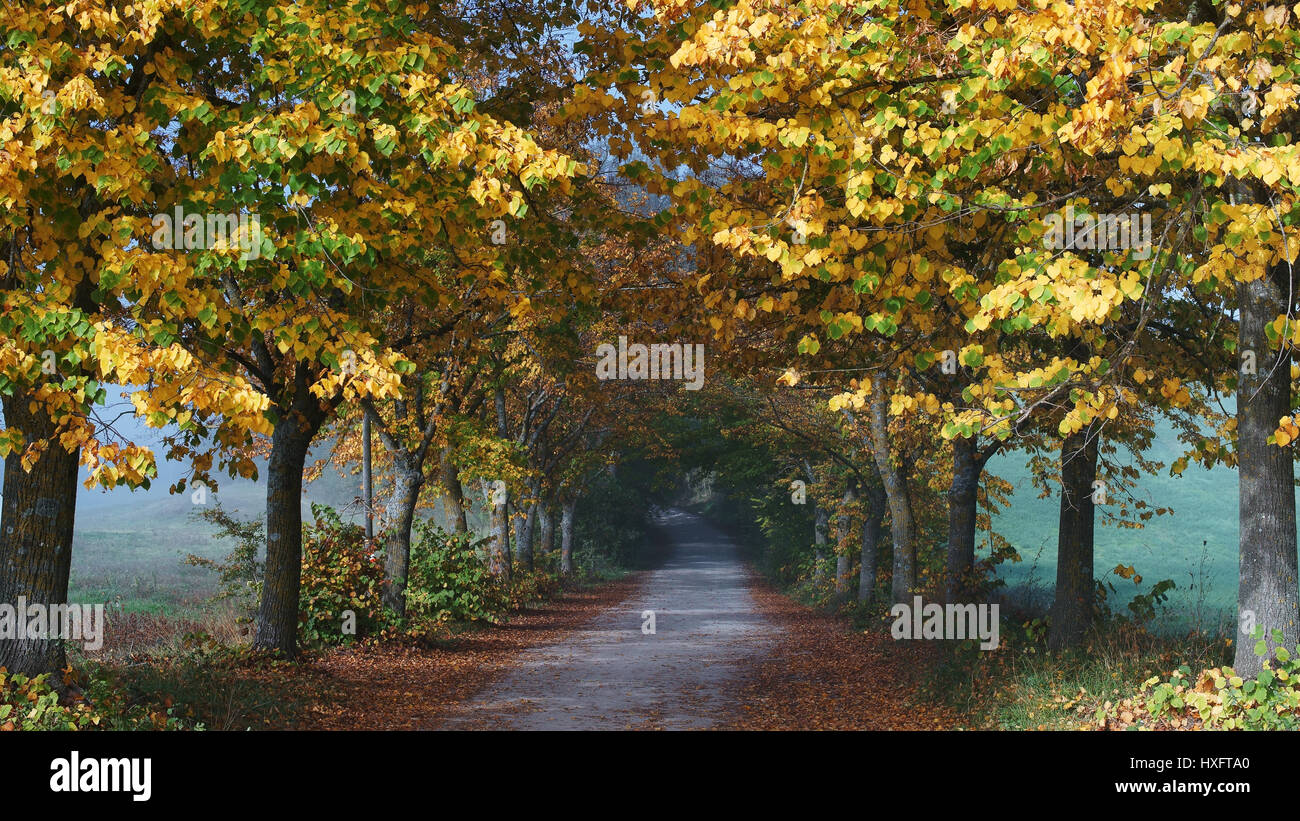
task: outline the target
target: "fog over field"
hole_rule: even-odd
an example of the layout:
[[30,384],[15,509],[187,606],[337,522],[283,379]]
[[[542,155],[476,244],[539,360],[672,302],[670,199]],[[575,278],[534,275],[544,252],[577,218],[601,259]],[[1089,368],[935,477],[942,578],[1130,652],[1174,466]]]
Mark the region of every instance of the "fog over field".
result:
[[[183,465],[159,458],[158,475],[149,488],[78,488],[70,596],[73,602],[121,602],[126,610],[164,611],[191,610],[215,591],[214,573],[182,562],[188,554],[221,559],[234,545],[215,537],[216,528],[196,514],[217,504],[245,519],[265,516],[265,485],[262,481],[219,476],[217,492],[208,491],[203,507],[192,500],[192,489],[173,495],[168,489],[187,473]],[[343,477],[328,467],[317,481],[308,485],[303,501],[304,520],[309,521],[312,502],[334,505],[345,517],[360,521],[360,478]],[[138,444],[150,446],[160,455],[165,431],[149,427],[133,415],[124,415],[113,421],[114,430]],[[327,456],[329,444],[321,443],[313,450],[313,458]],[[259,478],[264,474],[265,460],[259,460]]]

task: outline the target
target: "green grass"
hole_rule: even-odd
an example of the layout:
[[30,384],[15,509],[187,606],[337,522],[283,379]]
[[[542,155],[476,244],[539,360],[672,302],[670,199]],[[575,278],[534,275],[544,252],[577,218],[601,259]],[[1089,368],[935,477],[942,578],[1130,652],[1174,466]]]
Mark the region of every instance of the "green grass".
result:
[[[190,494],[168,495],[165,482],[159,482],[148,492],[121,489],[82,491],[78,498],[70,586],[70,601],[82,603],[120,602],[124,612],[140,612],[191,619],[202,614],[209,598],[216,592],[216,573],[183,563],[189,554],[211,559],[223,559],[235,545],[215,537],[218,529],[195,514],[204,509],[191,501]],[[310,504],[314,502],[333,506],[345,520],[361,522],[355,481],[329,470],[307,488],[303,503],[303,521],[311,521]],[[219,503],[242,518],[264,517],[265,484],[253,481],[225,479],[217,492],[206,495],[207,507]],[[476,510],[471,512],[471,527],[483,526]],[[382,503],[381,487],[375,490]]]
[[1198,634],[1173,638],[1149,633],[1127,625],[1106,625],[1092,633],[1085,648],[1056,655],[1045,652],[1040,636],[1031,636],[1013,619],[1004,618],[1000,648],[991,652],[953,647],[948,656],[928,672],[921,686],[921,697],[953,707],[966,716],[973,728],[1010,730],[1073,729],[1089,724],[1098,707],[1132,696],[1141,682],[1155,675],[1165,676],[1184,663],[1196,670],[1230,663],[1233,649],[1221,638]]
[[[1094,568],[1099,580],[1118,564],[1133,565],[1144,579],[1141,585],[1109,576],[1117,591],[1109,606],[1122,612],[1133,595],[1148,591],[1153,583],[1170,578],[1177,585],[1152,629],[1170,634],[1196,630],[1217,631],[1230,629],[1234,623],[1238,565],[1238,506],[1236,470],[1220,467],[1208,471],[1193,464],[1179,477],[1167,476],[1167,467],[1183,452],[1170,427],[1162,425],[1149,455],[1166,465],[1166,473],[1142,476],[1133,493],[1153,507],[1172,507],[1173,514],[1153,517],[1139,531],[1104,524],[1098,514]],[[988,465],[988,471],[1016,485],[1013,503],[993,519],[994,530],[1010,540],[1022,557],[1022,562],[1004,564],[998,571],[1017,601],[1040,611],[1049,605],[1055,580],[1055,558],[1059,504],[1057,492],[1047,499],[1037,498],[1023,454],[1013,453],[996,456]],[[980,555],[988,555],[985,544]]]
[[[69,600],[84,603],[120,602],[125,612],[146,612],[175,617],[196,615],[215,590],[215,573],[183,563],[189,553],[212,559],[223,558],[234,545],[215,537],[216,527],[194,515],[205,508],[194,503],[189,492],[172,496],[166,487],[175,477],[165,476],[149,490],[80,490],[74,536]],[[223,479],[217,492],[206,494],[206,508],[218,503],[243,518],[263,517],[265,508],[265,485],[260,481]],[[328,470],[318,481],[309,485],[303,503],[305,521],[310,519],[310,502],[322,502],[345,512],[345,518],[359,519],[354,499],[359,494],[353,479]]]

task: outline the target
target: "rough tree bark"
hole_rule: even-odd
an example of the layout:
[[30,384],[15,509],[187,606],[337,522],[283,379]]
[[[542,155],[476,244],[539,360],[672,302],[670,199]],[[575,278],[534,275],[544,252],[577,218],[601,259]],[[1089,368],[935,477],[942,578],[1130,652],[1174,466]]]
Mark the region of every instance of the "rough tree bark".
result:
[[462,487],[460,481],[459,472],[452,459],[452,447],[448,445],[442,448],[439,465],[440,483],[443,490],[443,502],[446,521],[454,533],[461,534],[468,533],[468,524]]
[[[21,596],[27,605],[61,605],[67,602],[80,451],[67,452],[58,442],[55,427],[44,412],[30,413],[28,395],[15,390],[13,395],[2,399],[6,427],[22,431],[26,442],[53,439],[28,472],[23,469],[20,450],[5,457],[2,506],[0,510],[0,601],[17,607]],[[58,673],[66,664],[63,642],[57,638],[0,640],[0,664],[10,672],[32,676],[51,672],[51,684],[62,689],[62,679]],[[26,619],[26,613],[15,613],[18,619]]]
[[[394,419],[412,421],[420,437],[413,443],[383,423],[371,400],[363,400],[363,411],[393,460],[394,488],[385,543],[385,575],[383,603],[401,619],[406,615],[406,600],[415,509],[425,482],[426,463],[446,405],[447,380],[444,375],[442,395],[432,409],[428,408],[423,380],[418,381],[409,399],[393,399]],[[440,470],[447,482],[444,488],[444,505],[450,500],[447,521],[454,521],[457,509],[462,520],[464,512],[458,473],[451,460],[449,449],[440,451]]]
[[555,512],[553,504],[548,501],[542,504],[541,520],[538,549],[541,554],[550,554],[554,549],[555,521]]
[[835,594],[837,601],[842,602],[848,599],[850,590],[851,557],[849,553],[849,547],[851,540],[850,530],[852,519],[851,512],[857,501],[857,489],[855,483],[850,480],[847,485],[843,499],[842,513],[837,517]]
[[953,461],[953,475],[948,494],[949,535],[946,568],[946,600],[951,603],[962,602],[969,593],[970,576],[974,563],[977,517],[977,492],[984,461],[981,457],[974,436],[952,439]]
[[424,480],[423,471],[415,466],[394,464],[394,491],[390,508],[391,524],[386,535],[385,554],[385,584],[383,594],[383,603],[400,618],[404,618],[406,613],[406,591],[409,572],[412,532],[416,506]]
[[861,562],[859,580],[858,602],[874,604],[875,583],[878,570],[882,524],[887,505],[886,497],[883,487],[873,483],[867,487],[863,522],[861,536]]
[[815,507],[814,516],[814,563],[813,582],[815,587],[820,589],[825,581],[826,547],[828,538],[827,533],[829,525],[829,513],[824,506],[814,502]]
[[[1254,374],[1240,374],[1237,395],[1237,446],[1239,477],[1239,624],[1244,634],[1252,625],[1263,628],[1266,646],[1273,652],[1272,630],[1281,629],[1284,645],[1293,652],[1300,641],[1300,611],[1297,600],[1297,541],[1293,459],[1291,450],[1268,442],[1280,418],[1291,415],[1290,357],[1284,356],[1279,362],[1265,332],[1266,325],[1287,312],[1286,295],[1292,291],[1285,262],[1269,271],[1266,277],[1236,285],[1240,315],[1239,349],[1254,351],[1257,363]],[[1263,659],[1254,653],[1255,641],[1243,634],[1235,642],[1234,667],[1239,676],[1250,678],[1261,672]]]
[[277,650],[289,658],[295,657],[299,607],[303,536],[302,525],[302,507],[303,471],[310,444],[324,417],[317,407],[313,413],[303,413],[301,409],[291,409],[280,418],[273,431],[267,474],[267,549],[263,590],[257,616],[255,646],[261,649]]
[[883,374],[876,373],[872,378],[873,389],[870,406],[871,449],[885,490],[891,517],[891,532],[893,543],[893,566],[891,595],[894,603],[910,603],[910,597],[916,585],[916,564],[915,525],[905,467],[895,461],[888,430],[888,397]]
[[525,515],[515,520],[515,553],[522,568],[530,573],[534,568],[533,536],[538,513],[538,505],[537,498],[540,488],[540,483],[535,480],[530,482],[529,493],[531,500],[527,504]]
[[491,506],[489,563],[491,573],[507,581],[511,579],[510,531],[509,522],[509,500],[508,489],[499,493],[489,482],[488,489]]
[[1050,611],[1049,648],[1054,651],[1079,646],[1092,622],[1095,591],[1094,572],[1094,509],[1093,496],[1098,456],[1098,433],[1090,425],[1066,438],[1061,451],[1061,473],[1062,485],[1059,514],[1057,570],[1055,597]]
[[573,553],[574,519],[576,500],[566,500],[562,505],[561,526],[561,554],[560,569],[562,575],[570,575],[574,572]]

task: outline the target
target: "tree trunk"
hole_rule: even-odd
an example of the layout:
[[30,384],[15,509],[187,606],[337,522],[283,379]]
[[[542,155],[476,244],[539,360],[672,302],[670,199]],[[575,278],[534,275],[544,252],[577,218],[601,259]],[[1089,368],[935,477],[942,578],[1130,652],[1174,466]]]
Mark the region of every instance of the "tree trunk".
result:
[[560,566],[561,574],[566,576],[572,574],[574,570],[573,555],[574,520],[576,501],[568,500],[563,503],[561,521],[561,561]]
[[819,589],[823,586],[825,579],[826,554],[825,549],[828,538],[827,533],[829,526],[829,514],[824,505],[815,503],[814,523],[814,562],[813,579],[814,587]]
[[289,658],[296,656],[302,556],[302,495],[305,460],[315,429],[303,430],[298,413],[291,410],[277,422],[272,435],[272,445],[268,463],[266,529],[267,547],[263,590],[257,615],[255,647],[279,651]]
[[1062,445],[1061,458],[1062,485],[1059,516],[1057,570],[1055,597],[1050,613],[1049,648],[1054,651],[1079,646],[1092,622],[1095,591],[1093,562],[1094,554],[1094,513],[1093,492],[1098,456],[1098,434],[1089,426],[1067,437]]
[[535,485],[530,487],[530,495],[531,499],[527,504],[525,515],[520,519],[516,519],[515,530],[516,555],[522,568],[528,572],[532,572],[534,568],[533,535],[538,512],[538,504],[537,499],[538,489]]
[[974,563],[977,520],[977,492],[981,470],[975,437],[961,437],[952,440],[953,458],[953,477],[948,493],[948,520],[949,526],[946,583],[946,600],[951,603],[963,602],[971,591],[971,575]]
[[852,519],[852,512],[857,500],[857,494],[855,484],[851,480],[847,485],[843,499],[842,511],[837,518],[835,596],[838,603],[848,599],[850,587],[851,557],[849,551],[851,539],[850,530]]
[[399,468],[395,465],[394,478],[395,487],[390,507],[391,525],[386,538],[384,604],[400,618],[404,618],[406,613],[406,595],[411,549],[412,529],[418,497],[424,478],[422,470],[408,466]]
[[[28,472],[21,466],[21,449],[5,457],[2,505],[0,509],[0,601],[17,608],[20,596],[27,605],[61,605],[67,602],[80,451],[68,452],[57,442],[56,429],[42,409],[30,413],[28,395],[16,390],[14,396],[2,398],[6,428],[22,431],[26,443],[42,440],[52,440]],[[63,683],[59,671],[67,665],[62,640],[48,637],[0,640],[0,665],[10,672],[32,676],[51,672],[51,684],[62,691]],[[17,619],[26,619],[26,612],[15,612]]]
[[462,489],[458,470],[451,458],[452,448],[448,445],[442,449],[439,466],[440,472],[440,482],[443,489],[443,504],[447,525],[454,533],[465,534],[469,530]]
[[882,524],[887,502],[884,490],[880,485],[872,484],[867,489],[866,505],[861,538],[861,563],[860,567],[858,601],[867,604],[874,603],[875,586],[879,560],[879,548]]
[[1268,442],[1280,418],[1291,415],[1290,357],[1284,356],[1278,364],[1276,350],[1271,350],[1264,326],[1287,312],[1285,293],[1276,279],[1286,280],[1288,273],[1284,264],[1262,279],[1236,285],[1240,313],[1239,348],[1254,351],[1257,361],[1256,374],[1240,374],[1237,395],[1237,445],[1239,476],[1239,621],[1243,634],[1236,636],[1234,670],[1245,679],[1259,674],[1263,659],[1254,653],[1255,641],[1247,635],[1252,624],[1263,629],[1266,646],[1273,652],[1272,630],[1281,629],[1285,647],[1294,652],[1300,639],[1298,631],[1296,514],[1292,451]]
[[515,523],[515,531],[516,553],[519,563],[524,570],[531,572],[534,568],[533,543],[533,534],[537,513],[537,503],[529,503],[522,519],[517,519]]
[[895,461],[888,431],[888,408],[889,398],[886,394],[884,376],[877,374],[872,377],[871,419],[870,424],[872,451],[885,491],[891,518],[891,532],[893,543],[893,566],[891,595],[894,603],[910,604],[910,597],[916,585],[915,527],[907,479],[904,471]]
[[497,503],[498,497],[494,490],[490,490],[490,501],[492,505],[491,518],[490,569],[492,574],[509,582],[511,575],[510,538],[509,517],[509,497],[507,488],[504,499]]
[[548,502],[542,504],[539,544],[538,550],[543,554],[550,554],[554,548],[555,520],[555,513],[554,506]]

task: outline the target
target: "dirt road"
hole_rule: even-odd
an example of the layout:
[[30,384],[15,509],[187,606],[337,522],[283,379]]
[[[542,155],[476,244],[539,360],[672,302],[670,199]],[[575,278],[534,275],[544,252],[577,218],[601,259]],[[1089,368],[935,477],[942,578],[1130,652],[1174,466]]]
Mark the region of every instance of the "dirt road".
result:
[[750,576],[729,538],[693,514],[670,510],[660,521],[670,547],[666,559],[621,606],[607,610],[582,629],[573,631],[565,642],[526,650],[512,671],[452,712],[441,729],[701,729],[722,723],[735,707],[738,674],[770,653],[780,629],[758,611],[750,591]]

